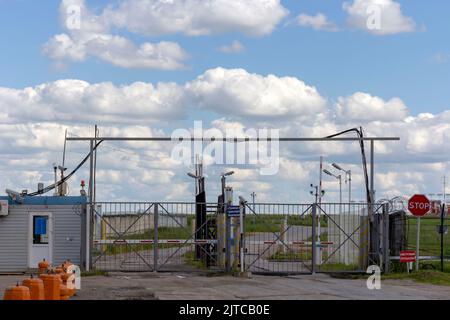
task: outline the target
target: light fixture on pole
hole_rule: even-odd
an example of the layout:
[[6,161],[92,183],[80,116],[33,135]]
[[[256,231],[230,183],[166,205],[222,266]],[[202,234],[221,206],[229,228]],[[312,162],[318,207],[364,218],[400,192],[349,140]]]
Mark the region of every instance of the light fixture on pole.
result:
[[324,168],[323,172],[328,175],[333,177],[339,180],[340,192],[340,202],[342,205],[342,176],[340,175],[336,175],[330,172],[329,170],[325,169]]
[[351,203],[351,182],[352,180],[351,173],[352,175],[351,170],[346,170],[344,169],[336,163],[333,163],[332,166],[338,170],[341,171],[343,171],[346,175],[345,184],[348,180],[349,188],[348,192],[349,196],[349,203]]
[[228,171],[230,172],[222,173],[221,176],[222,194],[223,199],[222,197],[223,204],[227,203],[226,202],[225,195],[226,181],[226,177],[234,174],[234,171]]
[[188,171],[187,175],[192,178],[194,178],[196,182],[195,185],[195,191],[194,195],[197,195],[198,191],[198,181],[201,177],[189,172]]

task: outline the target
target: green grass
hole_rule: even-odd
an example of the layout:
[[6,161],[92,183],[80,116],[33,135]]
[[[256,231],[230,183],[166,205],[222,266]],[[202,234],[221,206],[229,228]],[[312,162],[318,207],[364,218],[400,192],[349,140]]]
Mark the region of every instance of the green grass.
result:
[[195,251],[189,251],[184,254],[183,255],[184,262],[188,265],[192,266],[198,269],[203,269],[201,270],[207,269],[206,264],[204,261],[199,260],[195,259]]
[[[285,216],[280,214],[260,214],[258,215],[250,214],[245,217],[245,228],[246,232],[280,232]],[[287,222],[288,226],[312,226],[312,219],[311,215],[289,215],[287,218]],[[327,219],[325,216],[321,216],[321,227],[327,227]]]
[[439,285],[450,286],[450,273],[446,272],[442,272],[434,270],[418,270],[420,271],[415,271],[409,274],[405,273],[397,273],[385,275],[382,275],[382,279],[390,279],[409,280],[413,280],[417,282],[423,283],[427,283],[435,285]]
[[[437,234],[436,227],[440,225],[440,219],[432,218],[428,218],[424,217],[426,218],[421,218],[420,239],[420,255],[425,255],[440,256],[440,234]],[[416,249],[416,239],[417,219],[413,217],[408,217],[407,222],[407,239],[408,247],[412,249]],[[447,233],[444,237],[444,256],[450,256],[450,235]],[[447,219],[444,224],[449,225],[450,223]]]
[[[317,266],[317,267],[319,271],[334,271],[338,272],[349,271],[356,271],[360,270],[360,267],[357,265],[348,265],[341,263],[328,263]],[[324,260],[326,259],[325,257]]]
[[305,262],[313,260],[312,259],[312,254],[311,250],[306,250],[296,251],[288,250],[287,252],[283,252],[283,250],[280,250],[268,258],[269,261],[301,261]]
[[[104,251],[106,255],[110,255],[130,253],[137,251],[153,250],[155,244],[107,244],[103,245],[98,245],[98,250],[93,252],[94,255]],[[158,228],[158,240],[177,239],[189,239],[192,233],[192,229],[188,220],[188,225],[184,227],[171,228],[163,227]],[[128,240],[154,239],[154,229],[150,229],[139,233],[128,234],[121,237],[116,236],[107,238],[110,240],[123,239]],[[162,249],[180,246],[182,244],[159,244],[157,248]]]
[[85,271],[81,272],[81,277],[99,276],[109,276],[108,272],[100,270],[93,270],[89,271]]

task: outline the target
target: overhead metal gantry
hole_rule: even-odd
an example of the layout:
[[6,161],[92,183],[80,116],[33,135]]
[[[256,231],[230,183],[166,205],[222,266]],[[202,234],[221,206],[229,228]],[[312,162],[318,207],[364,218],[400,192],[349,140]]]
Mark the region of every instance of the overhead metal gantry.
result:
[[[374,146],[376,141],[399,141],[400,137],[339,137],[317,138],[312,137],[302,138],[261,138],[245,137],[241,138],[237,137],[231,138],[201,138],[197,137],[185,138],[181,137],[177,138],[167,137],[66,137],[67,141],[86,141],[90,142],[90,151],[89,155],[90,161],[89,184],[89,194],[90,210],[87,211],[87,222],[93,217],[94,201],[92,198],[94,170],[94,159],[93,155],[99,143],[104,141],[129,142],[179,142],[188,141],[195,142],[199,141],[206,142],[215,142],[219,141],[230,143],[253,142],[265,141],[268,142],[274,141],[283,142],[352,142],[356,141],[360,143],[366,141],[370,142],[370,180],[369,215],[372,213],[374,201]],[[86,253],[86,269],[90,270],[90,246]],[[86,223],[86,236],[90,244],[90,223]]]
[[90,141],[90,177],[89,186],[90,196],[93,189],[92,185],[93,181],[94,160],[92,156],[95,148],[93,143],[106,141],[129,142],[181,142],[185,141],[198,142],[218,142],[236,143],[249,142],[258,142],[263,141],[268,142],[272,141],[285,142],[339,142],[366,141],[370,142],[370,189],[372,197],[374,193],[374,146],[376,141],[400,141],[399,137],[341,137],[325,138],[303,137],[269,138],[238,137],[230,138],[205,138],[193,137],[189,138],[155,137],[67,137],[67,141]]

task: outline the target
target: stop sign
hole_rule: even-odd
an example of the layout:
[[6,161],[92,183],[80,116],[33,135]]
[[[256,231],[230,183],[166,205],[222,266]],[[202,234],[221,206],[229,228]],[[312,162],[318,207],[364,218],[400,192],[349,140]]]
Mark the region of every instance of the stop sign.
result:
[[419,217],[423,216],[429,212],[431,208],[431,204],[429,200],[425,195],[421,194],[416,194],[409,199],[408,204],[408,208],[411,213],[415,216]]

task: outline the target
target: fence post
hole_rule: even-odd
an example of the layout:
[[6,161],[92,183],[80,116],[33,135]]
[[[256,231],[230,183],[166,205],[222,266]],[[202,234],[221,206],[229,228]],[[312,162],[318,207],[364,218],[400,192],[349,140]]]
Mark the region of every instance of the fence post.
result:
[[312,207],[312,253],[312,274],[315,274],[316,270],[316,215],[317,205],[315,202]]
[[241,273],[245,272],[245,241],[244,228],[245,208],[245,203],[241,202],[240,205],[240,223],[239,221],[240,227],[240,248],[239,253],[240,267],[240,271]]
[[390,252],[389,243],[390,245],[389,236],[389,204],[384,204],[383,207],[384,232],[383,233],[383,245],[384,267],[384,271],[387,275],[389,273],[390,263]]
[[159,205],[158,203],[154,203],[154,251],[154,272],[157,272],[158,270],[158,253],[159,248],[158,241],[158,209]]
[[286,241],[287,243],[286,236],[286,231],[288,227],[288,221],[287,223],[288,217],[287,215],[283,217],[283,220],[281,224],[280,235],[281,246],[282,248],[283,254],[286,254],[287,252]]
[[232,218],[228,217],[227,210],[227,204],[224,204],[225,225],[226,230],[225,231],[226,237],[226,241],[225,262],[225,266],[226,272],[231,272],[231,245],[230,241],[231,233],[231,219]]
[[419,271],[420,265],[420,239],[421,219],[422,218],[418,217],[416,219],[416,271]]

